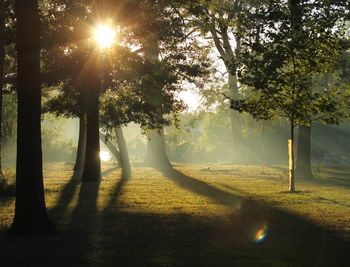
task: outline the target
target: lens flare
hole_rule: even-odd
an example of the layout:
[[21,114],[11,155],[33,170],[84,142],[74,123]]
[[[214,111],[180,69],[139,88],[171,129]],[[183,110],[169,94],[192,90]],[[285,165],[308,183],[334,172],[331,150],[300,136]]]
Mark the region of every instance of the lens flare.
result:
[[112,27],[105,25],[101,25],[95,29],[95,34],[94,32],[95,38],[95,39],[97,43],[101,49],[105,49],[111,47],[115,42],[116,36],[116,32]]
[[268,228],[269,227],[265,226],[263,228],[258,230],[255,235],[255,242],[258,243],[259,243],[266,239],[268,232]]
[[100,151],[100,159],[103,161],[109,161],[111,158],[111,156],[109,152],[107,151]]

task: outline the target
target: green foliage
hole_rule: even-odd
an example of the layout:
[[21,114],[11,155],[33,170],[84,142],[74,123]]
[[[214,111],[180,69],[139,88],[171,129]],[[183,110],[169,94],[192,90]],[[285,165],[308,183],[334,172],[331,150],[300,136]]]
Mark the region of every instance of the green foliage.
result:
[[[106,18],[110,17],[113,10],[118,10],[118,16],[114,22],[119,25],[118,44],[107,51],[96,51],[92,43],[88,41],[91,29],[97,22],[92,11],[96,7],[90,3],[79,1],[52,0],[43,12],[47,15],[44,22],[45,28],[45,40],[44,65],[46,82],[49,86],[61,84],[62,89],[49,101],[46,110],[67,116],[80,116],[87,108],[81,79],[86,62],[103,57],[101,78],[103,82],[101,90],[101,126],[108,132],[116,126],[133,122],[137,123],[146,128],[158,128],[162,125],[166,125],[177,119],[169,115],[183,109],[183,103],[176,98],[177,93],[181,88],[184,82],[198,83],[197,77],[201,77],[206,73],[207,63],[202,57],[198,57],[198,51],[207,52],[201,48],[200,44],[186,34],[186,26],[172,5],[175,1],[126,1],[120,2],[105,1],[102,8]],[[147,49],[154,54],[157,60],[147,58]],[[80,41],[82,36],[85,41]]]
[[323,88],[317,91],[313,89],[313,78],[321,73],[334,72],[336,61],[344,50],[338,26],[341,22],[342,15],[346,13],[345,7],[337,3],[329,5],[320,5],[322,1],[311,3],[307,1],[291,1],[288,5],[284,2],[273,1],[266,5],[258,5],[249,12],[244,14],[241,27],[243,31],[241,64],[239,72],[240,82],[252,89],[254,93],[239,101],[232,101],[231,107],[241,112],[249,112],[254,118],[267,120],[275,116],[282,116],[288,118],[294,126],[302,124],[307,124],[315,120],[322,120],[328,123],[338,123],[343,120],[346,114],[344,109],[348,96],[344,86],[335,86],[331,88]]

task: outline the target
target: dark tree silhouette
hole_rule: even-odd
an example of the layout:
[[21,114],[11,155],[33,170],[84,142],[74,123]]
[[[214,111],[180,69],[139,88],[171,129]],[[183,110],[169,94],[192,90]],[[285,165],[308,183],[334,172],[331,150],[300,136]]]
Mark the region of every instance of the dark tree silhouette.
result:
[[312,170],[311,165],[311,131],[312,127],[310,126],[300,125],[298,131],[298,138],[296,164],[296,176],[300,178],[301,179],[309,179],[313,178]]
[[0,180],[3,175],[2,170],[2,138],[3,134],[1,124],[2,126],[2,120],[3,100],[3,95],[4,75],[4,70],[5,50],[5,13],[6,15],[5,8],[5,3],[3,0],[0,4]]
[[86,120],[84,115],[79,116],[79,134],[76,158],[74,169],[74,177],[76,178],[80,177],[83,171],[85,161],[86,143]]
[[99,100],[100,78],[99,76],[100,72],[100,63],[98,57],[92,55],[87,63],[86,68],[86,73],[84,73],[82,80],[83,86],[82,86],[87,104],[86,117],[87,118],[86,135],[85,162],[82,177],[82,182],[90,182],[99,181],[101,178],[101,164],[99,152],[100,152],[99,122]]
[[37,0],[17,0],[15,3],[15,12],[17,20],[17,42],[18,68],[17,72],[18,102],[17,156],[16,171],[16,196],[15,215],[13,223],[8,232],[13,235],[39,235],[52,234],[56,232],[55,226],[51,222],[48,216],[45,203],[42,166],[41,127],[41,101],[40,68],[40,20]]

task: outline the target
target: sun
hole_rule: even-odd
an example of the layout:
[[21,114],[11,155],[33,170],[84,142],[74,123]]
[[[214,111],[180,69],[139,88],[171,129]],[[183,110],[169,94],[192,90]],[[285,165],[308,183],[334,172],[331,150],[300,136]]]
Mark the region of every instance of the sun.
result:
[[105,49],[110,47],[115,43],[116,39],[116,32],[114,28],[110,26],[106,25],[100,25],[95,29],[94,34],[95,39],[98,45],[101,49]]
[[111,160],[111,156],[109,152],[107,151],[100,151],[100,159],[105,162]]

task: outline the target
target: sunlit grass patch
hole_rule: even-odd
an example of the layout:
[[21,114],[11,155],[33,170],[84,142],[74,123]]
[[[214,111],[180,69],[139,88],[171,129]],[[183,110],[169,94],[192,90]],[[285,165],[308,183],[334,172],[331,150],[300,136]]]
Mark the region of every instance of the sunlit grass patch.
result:
[[[350,229],[350,203],[349,190],[332,184],[317,184],[310,182],[297,182],[297,193],[293,194],[287,193],[287,175],[283,166],[265,167],[265,173],[261,175],[260,166],[222,165],[218,164],[204,165],[176,165],[174,170],[162,171],[144,167],[134,167],[131,177],[123,177],[121,169],[112,164],[103,164],[103,180],[99,183],[83,183],[71,179],[72,171],[70,167],[60,163],[44,167],[46,201],[50,216],[60,231],[59,236],[46,240],[36,241],[35,245],[40,247],[39,251],[46,251],[41,257],[42,263],[48,265],[53,259],[61,265],[78,266],[111,266],[115,265],[130,266],[275,266],[329,266],[330,260],[335,260],[339,267],[346,259],[340,254],[350,249],[348,240]],[[4,232],[10,226],[13,216],[14,198],[1,202],[0,231]],[[5,240],[0,240],[0,265],[16,251],[7,246]],[[22,245],[25,249],[20,250],[34,263],[34,259],[39,252],[35,252],[31,241],[26,240]],[[10,247],[18,249],[15,241]]]

